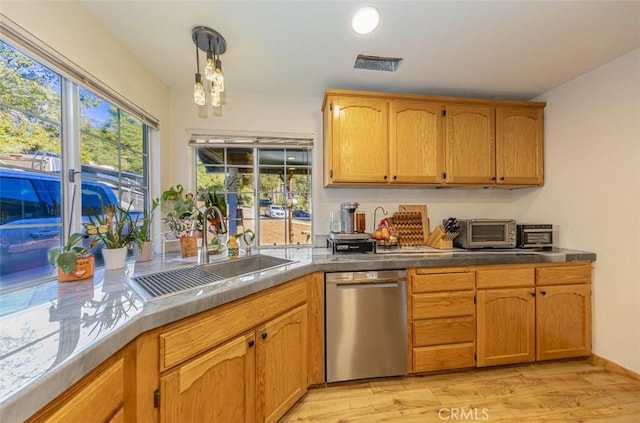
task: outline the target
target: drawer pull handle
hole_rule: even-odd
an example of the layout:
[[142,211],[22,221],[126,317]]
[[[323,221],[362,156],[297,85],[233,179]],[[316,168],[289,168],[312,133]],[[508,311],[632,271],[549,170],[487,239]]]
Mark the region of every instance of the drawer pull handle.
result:
[[261,337],[263,340],[267,338],[268,334],[265,332],[264,331],[261,335]]
[[248,343],[248,345],[250,348],[254,346],[255,343],[254,340],[250,340]]

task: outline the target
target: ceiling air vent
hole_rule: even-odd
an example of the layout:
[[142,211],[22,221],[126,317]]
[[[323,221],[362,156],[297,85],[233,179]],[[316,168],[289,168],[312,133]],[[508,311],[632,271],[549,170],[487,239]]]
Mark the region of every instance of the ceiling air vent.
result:
[[398,68],[402,60],[401,58],[382,57],[376,56],[371,56],[359,54],[356,59],[354,64],[354,68],[360,69],[395,72]]

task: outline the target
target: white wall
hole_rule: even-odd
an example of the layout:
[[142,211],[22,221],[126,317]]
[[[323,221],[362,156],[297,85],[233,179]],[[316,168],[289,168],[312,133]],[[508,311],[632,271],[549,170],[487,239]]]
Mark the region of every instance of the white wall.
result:
[[640,48],[540,96],[537,100],[546,101],[545,120],[545,187],[516,194],[515,213],[518,218],[533,222],[552,222],[559,230],[558,246],[597,252],[597,260],[594,267],[593,301],[594,353],[640,373]]

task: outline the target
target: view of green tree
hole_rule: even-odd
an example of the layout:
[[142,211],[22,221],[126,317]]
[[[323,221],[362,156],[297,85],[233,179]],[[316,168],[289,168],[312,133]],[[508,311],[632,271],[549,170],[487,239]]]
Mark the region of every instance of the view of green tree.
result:
[[0,148],[2,152],[25,153],[37,151],[48,151],[60,154],[60,88],[61,84],[59,75],[17,51],[0,40]]

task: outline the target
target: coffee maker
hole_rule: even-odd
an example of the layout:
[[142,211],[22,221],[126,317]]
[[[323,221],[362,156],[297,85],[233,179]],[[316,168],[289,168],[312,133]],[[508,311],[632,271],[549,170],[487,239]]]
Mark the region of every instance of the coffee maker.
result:
[[[344,252],[367,252],[371,251],[375,252],[375,241],[371,239],[370,233],[358,233],[355,229],[355,216],[359,203],[355,202],[346,202],[341,204],[340,215],[340,232],[331,232],[327,242],[329,247],[333,249],[333,253]],[[333,213],[334,216],[338,213]]]

